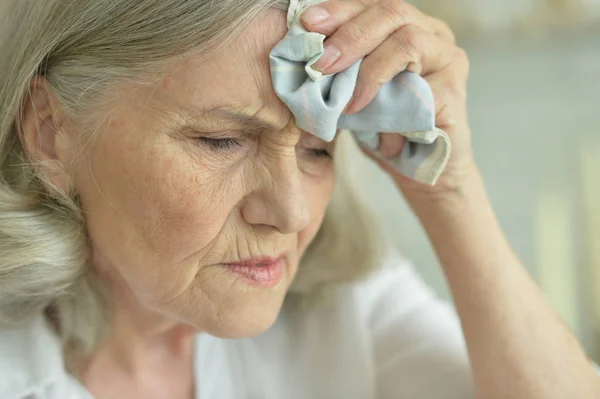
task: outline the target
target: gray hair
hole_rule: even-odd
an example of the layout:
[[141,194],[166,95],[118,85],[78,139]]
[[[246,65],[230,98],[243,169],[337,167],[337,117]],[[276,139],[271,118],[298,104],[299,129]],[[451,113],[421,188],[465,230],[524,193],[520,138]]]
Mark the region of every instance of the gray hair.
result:
[[[205,53],[223,46],[259,15],[269,9],[287,10],[289,0],[8,0],[0,3],[0,156],[0,328],[10,328],[44,312],[52,320],[65,346],[77,348],[84,353],[92,351],[104,334],[109,298],[89,264],[90,248],[81,211],[74,195],[51,193],[37,175],[19,139],[20,123],[31,80],[42,75],[67,114],[84,125],[84,117],[101,102],[110,88],[120,83],[158,72],[170,61],[194,51]],[[290,297],[308,297],[340,282],[351,281],[366,274],[376,263],[378,241],[370,217],[356,199],[343,178],[343,168],[335,167],[338,172],[337,187],[320,231],[303,259],[297,278],[290,292]]]

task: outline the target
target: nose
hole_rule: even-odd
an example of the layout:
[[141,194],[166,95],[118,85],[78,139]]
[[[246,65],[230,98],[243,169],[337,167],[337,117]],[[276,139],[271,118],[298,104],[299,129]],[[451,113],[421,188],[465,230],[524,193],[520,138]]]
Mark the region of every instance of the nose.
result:
[[291,234],[299,232],[306,228],[310,220],[310,213],[308,193],[304,190],[302,173],[299,169],[295,155],[289,154],[277,158],[277,160],[261,166],[261,171],[255,177],[259,183],[257,188],[250,195],[246,197],[242,206],[242,215],[246,222],[254,226],[266,226],[283,234]]

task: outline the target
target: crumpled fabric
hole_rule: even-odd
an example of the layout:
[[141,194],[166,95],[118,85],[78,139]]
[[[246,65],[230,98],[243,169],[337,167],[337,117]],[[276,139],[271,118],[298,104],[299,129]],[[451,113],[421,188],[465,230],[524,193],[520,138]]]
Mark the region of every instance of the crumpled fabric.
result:
[[433,93],[428,83],[417,74],[406,71],[399,74],[391,81],[382,87],[373,101],[358,113],[347,115],[342,113],[351,99],[356,86],[361,60],[342,72],[326,76],[311,67],[324,53],[325,35],[307,31],[300,21],[301,15],[307,8],[324,0],[291,0],[287,19],[289,31],[283,40],[274,47],[270,54],[271,74],[275,91],[280,99],[286,104],[293,114],[298,127],[328,142],[334,139],[339,130],[350,130],[361,145],[373,151],[383,159],[379,149],[380,133],[397,133],[407,137],[407,144],[397,157],[385,160],[403,175],[425,184],[434,185],[446,167],[450,156],[451,146],[448,134],[435,126],[435,113]]

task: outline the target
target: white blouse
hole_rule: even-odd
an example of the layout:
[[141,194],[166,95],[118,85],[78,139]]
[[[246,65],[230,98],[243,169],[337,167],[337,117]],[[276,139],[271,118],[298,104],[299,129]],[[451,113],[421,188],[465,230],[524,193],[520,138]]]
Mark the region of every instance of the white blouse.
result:
[[[467,399],[475,397],[464,340],[458,319],[451,306],[438,300],[406,260],[398,256],[392,256],[364,282],[341,287],[332,303],[304,313],[282,313],[274,326],[259,337],[235,340],[224,340],[206,335],[197,335],[195,356],[196,398],[203,399],[353,399]],[[0,399],[92,399],[91,395],[63,369],[60,346],[57,338],[40,317],[17,330],[0,330]]]

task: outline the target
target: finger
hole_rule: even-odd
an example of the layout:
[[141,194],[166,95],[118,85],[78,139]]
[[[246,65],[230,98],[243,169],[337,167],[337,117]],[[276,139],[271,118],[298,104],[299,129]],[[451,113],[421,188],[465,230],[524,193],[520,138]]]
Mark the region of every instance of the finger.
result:
[[380,141],[379,150],[381,154],[384,158],[392,159],[398,156],[402,151],[406,141],[405,137],[399,134],[395,133],[382,133],[380,136]]
[[388,173],[395,179],[399,182],[405,182],[410,180],[409,178],[403,175],[394,167],[390,163],[384,159],[378,154],[367,148],[359,144],[359,147],[365,155],[379,165],[382,169]]
[[447,23],[443,21],[429,16],[425,16],[430,31],[434,32],[436,36],[447,41],[452,44],[456,44],[456,37],[454,33],[450,27]]
[[[355,18],[368,9],[375,5],[379,0],[331,0],[310,7],[303,12],[301,20],[304,27],[310,31],[320,33],[329,36],[333,35],[339,27]],[[417,9],[413,8],[416,13],[415,18],[422,25],[433,30],[442,28],[449,29],[446,24],[445,28],[442,22],[421,13]],[[402,2],[402,0],[392,0],[390,1]]]
[[352,99],[345,111],[348,114],[358,112],[368,105],[375,97],[382,86],[390,81],[401,72],[407,70],[422,75],[427,75],[433,72],[443,70],[453,61],[455,46],[451,45],[446,41],[413,25],[407,25],[395,33],[362,61],[354,94]]
[[467,91],[468,62],[457,59],[452,65],[444,71],[431,74],[426,78],[433,92],[436,112],[436,126],[450,133],[454,131],[468,129],[468,123],[466,103]]
[[452,91],[449,87],[445,77],[438,75],[433,75],[427,80],[434,94],[435,110],[436,110],[435,123],[437,127],[449,133],[451,132],[457,123],[458,117],[456,110],[456,105],[452,105],[454,101],[458,101],[458,96],[452,93]]
[[319,33],[330,36],[342,25],[356,17],[366,9],[372,6],[373,0],[332,0],[309,7],[302,15],[302,22],[305,28],[310,31]]
[[422,15],[413,6],[399,0],[381,0],[365,10],[353,19],[340,26],[327,41],[325,47],[325,53],[318,62],[314,64],[314,68],[326,74],[333,74],[346,69],[351,65],[371,52],[397,30],[409,24],[419,24],[419,19]]

